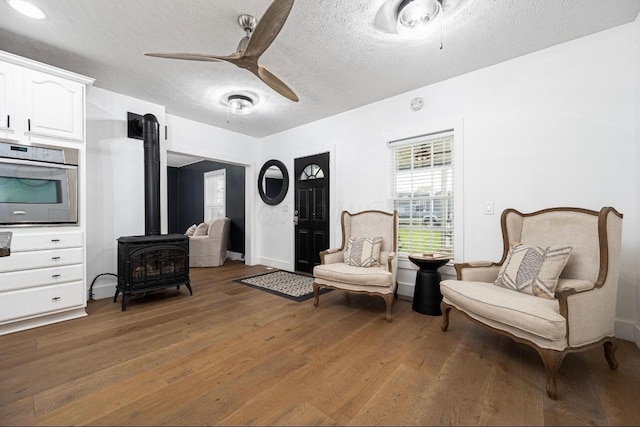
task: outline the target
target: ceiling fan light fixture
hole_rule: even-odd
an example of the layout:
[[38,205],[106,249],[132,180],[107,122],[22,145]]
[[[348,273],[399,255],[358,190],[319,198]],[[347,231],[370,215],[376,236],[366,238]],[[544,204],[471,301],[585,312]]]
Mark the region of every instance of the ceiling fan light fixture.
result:
[[443,12],[441,0],[402,0],[399,4],[397,10],[397,25],[399,33],[406,32],[418,32],[423,30]]
[[253,99],[247,96],[238,94],[234,94],[227,97],[227,104],[233,114],[240,115],[247,115],[251,114],[254,104]]
[[34,5],[24,0],[6,0],[9,6],[10,6],[15,10],[28,17],[36,19],[45,19],[46,15],[41,9]]

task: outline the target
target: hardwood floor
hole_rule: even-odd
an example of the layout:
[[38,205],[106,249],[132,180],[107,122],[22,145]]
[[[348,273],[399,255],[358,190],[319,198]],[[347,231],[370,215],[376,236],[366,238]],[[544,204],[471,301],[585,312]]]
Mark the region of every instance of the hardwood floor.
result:
[[185,289],[161,291],[130,302],[126,313],[108,299],[88,303],[88,317],[0,337],[0,425],[248,425],[606,425],[640,425],[640,351],[633,342],[621,341],[618,351],[619,370],[610,371],[600,348],[566,357],[558,377],[559,401],[546,398],[545,374],[542,362],[533,350],[487,330],[454,313],[447,334],[440,331],[441,318],[413,313],[409,301],[396,301],[392,324],[384,320],[384,300],[334,291],[321,296],[317,309],[310,300],[298,303],[233,282],[237,278],[265,272],[265,268],[227,261],[223,268],[191,269],[193,297]]

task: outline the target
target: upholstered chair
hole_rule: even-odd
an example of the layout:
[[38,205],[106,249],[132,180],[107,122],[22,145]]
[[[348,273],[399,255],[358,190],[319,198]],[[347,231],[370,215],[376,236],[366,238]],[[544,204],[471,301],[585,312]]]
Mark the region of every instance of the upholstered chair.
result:
[[228,217],[215,219],[207,223],[200,224],[193,235],[189,239],[189,263],[190,267],[215,267],[223,265],[227,258],[227,253],[231,220]]
[[320,253],[322,263],[313,269],[314,281],[313,288],[315,296],[314,306],[318,306],[320,288],[338,289],[346,292],[364,294],[382,297],[386,303],[386,320],[392,321],[391,311],[397,286],[396,277],[398,260],[397,251],[397,240],[398,220],[397,213],[390,213],[374,210],[370,210],[352,214],[344,210],[341,215],[342,235],[342,246],[338,249],[329,249]]
[[549,397],[556,400],[556,375],[566,354],[600,346],[604,346],[604,355],[611,369],[618,368],[615,356],[617,341],[614,335],[615,312],[621,248],[622,215],[612,208],[606,207],[598,211],[574,208],[555,208],[524,214],[512,209],[505,210],[501,217],[503,240],[503,253],[501,261],[456,264],[457,280],[445,280],[441,282],[443,320],[442,329],[445,333],[449,325],[449,312],[453,310],[488,328],[534,348],[542,358],[546,371],[546,390]]

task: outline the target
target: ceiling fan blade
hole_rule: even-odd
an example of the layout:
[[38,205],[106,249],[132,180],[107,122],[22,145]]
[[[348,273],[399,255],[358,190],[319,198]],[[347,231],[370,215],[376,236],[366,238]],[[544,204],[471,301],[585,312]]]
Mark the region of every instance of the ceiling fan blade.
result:
[[262,17],[259,21],[249,40],[246,50],[244,52],[244,56],[253,58],[257,60],[266,50],[270,46],[281,30],[284,25],[289,14],[294,4],[294,0],[274,0]]
[[298,102],[299,100],[298,96],[283,82],[277,77],[265,68],[260,65],[256,74],[261,80],[274,90],[283,96],[294,102]]
[[225,61],[230,62],[239,57],[240,55],[234,54],[227,56],[222,56],[206,54],[188,53],[155,53],[144,53],[145,56],[173,59],[187,60],[202,61],[212,62]]

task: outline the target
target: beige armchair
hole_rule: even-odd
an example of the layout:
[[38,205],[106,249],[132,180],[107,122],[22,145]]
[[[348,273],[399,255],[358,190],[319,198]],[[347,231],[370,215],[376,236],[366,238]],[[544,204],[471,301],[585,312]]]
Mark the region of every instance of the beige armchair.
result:
[[215,267],[223,265],[227,257],[227,253],[230,225],[230,219],[225,217],[216,219],[208,223],[207,231],[205,235],[198,235],[198,232],[189,238],[189,267]]
[[[398,219],[397,214],[371,210],[352,214],[344,210],[341,215],[342,231],[342,246],[338,249],[331,249],[321,252],[321,265],[316,266],[313,271],[314,279],[313,289],[315,297],[314,306],[318,305],[320,288],[337,289],[352,293],[359,293],[383,297],[386,303],[386,320],[392,321],[391,312],[397,285],[396,278],[398,258],[397,253],[397,239]],[[368,257],[372,254],[377,254],[377,249],[379,253],[377,260],[375,255]],[[381,238],[380,242],[375,238]],[[370,264],[370,266],[358,266]],[[359,243],[357,238],[361,238]]]
[[449,312],[453,309],[484,326],[534,348],[542,358],[546,371],[546,392],[551,399],[557,398],[555,377],[566,354],[603,345],[605,357],[611,369],[616,369],[618,364],[615,358],[617,343],[614,333],[616,298],[620,262],[622,215],[612,208],[606,207],[598,211],[573,208],[555,208],[524,214],[512,209],[504,210],[501,219],[504,249],[501,261],[494,263],[487,262],[455,264],[458,280],[446,280],[441,282],[443,320],[442,329],[445,333],[449,325]]

